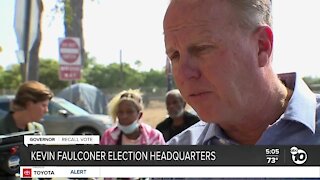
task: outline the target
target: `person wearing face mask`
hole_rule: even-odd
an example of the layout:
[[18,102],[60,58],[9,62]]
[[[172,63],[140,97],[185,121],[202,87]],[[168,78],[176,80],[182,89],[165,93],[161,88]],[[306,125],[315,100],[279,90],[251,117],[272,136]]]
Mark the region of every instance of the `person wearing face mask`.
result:
[[157,130],[146,124],[141,122],[143,106],[142,95],[138,89],[134,90],[130,89],[119,93],[110,101],[108,105],[109,113],[112,117],[116,125],[106,130],[101,139],[100,144],[103,145],[161,145],[165,144],[165,142],[162,133]]
[[192,114],[185,110],[186,103],[178,89],[175,89],[168,91],[166,95],[166,106],[168,114],[168,117],[158,124],[155,128],[162,132],[166,142],[170,140],[171,138],[180,133],[184,130],[196,123],[200,120],[197,116]]

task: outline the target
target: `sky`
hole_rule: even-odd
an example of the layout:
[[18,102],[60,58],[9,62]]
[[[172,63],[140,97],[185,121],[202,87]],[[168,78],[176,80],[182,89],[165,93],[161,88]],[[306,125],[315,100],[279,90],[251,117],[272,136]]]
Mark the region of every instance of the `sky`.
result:
[[[164,14],[170,0],[84,0],[84,14],[83,23],[85,46],[86,51],[101,64],[108,64],[120,61],[120,49],[122,52],[122,61],[140,70],[161,69],[165,66],[166,58],[163,36],[163,32],[162,23]],[[277,73],[295,71],[304,76],[316,76],[320,77],[320,44],[320,12],[318,9],[320,6],[320,0],[273,0],[273,29],[274,35],[273,66]],[[0,65],[7,68],[10,64],[18,64],[15,52],[18,48],[13,25],[15,0],[0,0],[0,45],[3,49],[0,53]],[[51,10],[56,1],[52,0],[43,0],[44,4],[44,9],[42,27],[43,37],[39,54],[41,58],[50,58],[58,60],[58,38],[64,37],[63,18],[63,14],[53,14]],[[133,63],[138,60],[142,61],[142,66],[138,67]]]

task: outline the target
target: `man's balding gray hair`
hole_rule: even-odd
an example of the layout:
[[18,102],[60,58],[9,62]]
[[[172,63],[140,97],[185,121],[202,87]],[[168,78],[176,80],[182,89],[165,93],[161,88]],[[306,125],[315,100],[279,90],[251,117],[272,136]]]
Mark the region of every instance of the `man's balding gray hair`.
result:
[[238,16],[240,20],[240,25],[244,27],[245,28],[254,28],[260,25],[267,25],[271,27],[272,25],[272,12],[271,0],[228,0],[238,12]]
[[182,96],[179,90],[178,89],[175,89],[171,90],[166,93],[166,97],[169,95],[174,95],[178,97],[181,97],[182,99]]
[[[228,2],[234,7],[236,11],[235,12],[237,16],[239,19],[240,26],[245,29],[253,29],[260,25],[267,25],[271,27],[272,25],[272,5],[271,0],[225,0]],[[177,0],[171,0],[170,4],[171,3],[175,2]],[[186,0],[181,0],[184,1],[188,1]],[[191,0],[194,1],[196,0]]]

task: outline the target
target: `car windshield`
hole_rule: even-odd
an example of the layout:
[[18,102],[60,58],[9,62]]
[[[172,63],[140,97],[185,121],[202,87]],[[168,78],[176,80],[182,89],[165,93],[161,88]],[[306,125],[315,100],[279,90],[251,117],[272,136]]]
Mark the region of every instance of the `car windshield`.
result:
[[54,102],[56,102],[60,106],[74,115],[89,115],[89,113],[81,108],[65,100],[60,99],[58,100],[54,100]]

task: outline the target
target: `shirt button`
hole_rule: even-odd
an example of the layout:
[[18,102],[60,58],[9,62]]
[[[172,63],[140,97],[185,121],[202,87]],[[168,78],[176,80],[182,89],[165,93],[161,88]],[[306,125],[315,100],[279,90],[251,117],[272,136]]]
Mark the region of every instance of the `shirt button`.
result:
[[230,142],[224,139],[219,139],[219,142],[224,145],[230,144],[228,143]]

